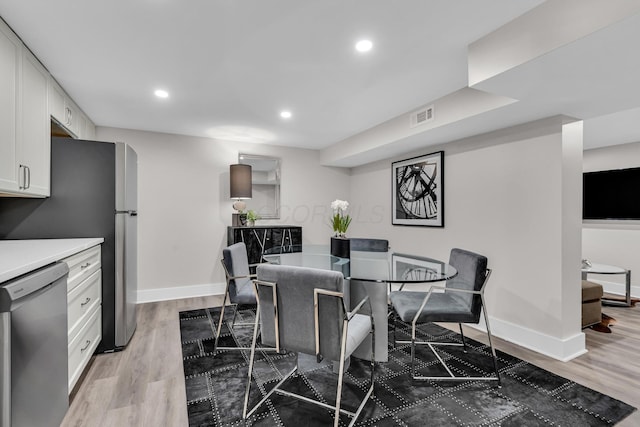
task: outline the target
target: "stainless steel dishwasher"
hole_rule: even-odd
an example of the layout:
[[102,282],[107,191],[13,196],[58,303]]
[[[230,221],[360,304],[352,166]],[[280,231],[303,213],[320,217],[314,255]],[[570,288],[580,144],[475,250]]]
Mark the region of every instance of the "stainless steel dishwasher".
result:
[[20,427],[59,426],[68,408],[68,355],[67,332],[67,284],[68,266],[64,263],[56,263],[39,269],[7,282],[0,284],[0,372],[1,376],[0,401],[0,427]]

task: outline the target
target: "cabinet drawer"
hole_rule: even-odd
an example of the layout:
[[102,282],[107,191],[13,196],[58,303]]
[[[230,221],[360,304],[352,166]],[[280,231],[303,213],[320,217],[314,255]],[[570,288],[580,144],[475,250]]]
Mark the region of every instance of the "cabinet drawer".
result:
[[78,333],[79,331],[87,321],[89,317],[95,310],[97,305],[101,304],[101,276],[102,271],[99,269],[68,293],[68,337],[70,342]]
[[68,352],[69,392],[70,394],[101,339],[101,331],[102,327],[101,314],[101,306],[98,306],[96,311],[90,316],[89,320],[80,331],[80,333],[70,342]]
[[77,286],[84,280],[101,267],[101,257],[100,244],[79,253],[71,256],[63,260],[69,267],[68,283],[67,288],[69,292]]

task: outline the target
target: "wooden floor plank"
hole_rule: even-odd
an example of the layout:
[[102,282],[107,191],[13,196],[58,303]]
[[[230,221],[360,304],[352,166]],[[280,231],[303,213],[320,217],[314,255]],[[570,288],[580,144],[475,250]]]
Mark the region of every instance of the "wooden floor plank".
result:
[[[187,426],[187,418],[178,315],[179,311],[217,306],[223,302],[220,295],[143,304],[138,305],[138,327],[133,339],[124,351],[96,356],[83,380],[64,420],[62,426]],[[640,407],[640,314],[640,308],[604,307],[603,311],[617,320],[610,334],[600,333],[589,329],[585,330],[588,353],[568,362],[561,362],[500,339],[495,339],[497,348],[536,365],[635,406]],[[620,423],[620,427],[640,426],[640,413],[636,412]],[[470,328],[465,328],[465,334],[486,343],[486,335]]]

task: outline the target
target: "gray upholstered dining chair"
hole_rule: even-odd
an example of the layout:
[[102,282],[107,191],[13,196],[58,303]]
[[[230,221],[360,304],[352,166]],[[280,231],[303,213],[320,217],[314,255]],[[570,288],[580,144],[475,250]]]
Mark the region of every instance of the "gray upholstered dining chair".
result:
[[223,303],[216,331],[214,346],[214,351],[219,350],[249,350],[249,347],[219,347],[218,344],[221,333],[227,301],[229,301],[233,312],[233,316],[230,327],[237,326],[253,326],[253,323],[236,323],[236,318],[238,309],[238,305],[256,305],[256,297],[252,280],[256,276],[250,274],[247,251],[245,243],[241,242],[230,245],[222,250],[223,256],[221,260],[225,274],[226,282],[226,286]]
[[[449,264],[456,268],[458,274],[446,282],[446,286],[432,286],[428,292],[398,291],[390,293],[390,300],[395,314],[403,321],[411,324],[411,341],[395,341],[395,316],[394,319],[394,345],[398,343],[411,344],[411,372],[414,380],[495,380],[500,387],[500,378],[495,350],[492,344],[490,327],[484,299],[484,290],[491,272],[487,267],[487,257],[465,250],[455,248],[451,250]],[[466,354],[466,343],[462,328],[462,323],[479,323],[481,313],[483,311],[495,376],[456,376],[438,353],[435,347],[440,346],[462,346]],[[416,325],[431,322],[458,322],[462,339],[462,343],[419,341],[416,336]],[[417,345],[427,345],[447,371],[448,376],[417,376],[415,370],[415,354]]]
[[[371,367],[370,386],[355,412],[341,408],[341,403],[345,363],[352,353],[369,335],[373,336],[374,326],[372,316],[358,313],[368,301],[366,297],[350,312],[346,310],[343,291],[344,281],[342,273],[335,271],[301,267],[263,264],[257,267],[257,280],[254,281],[258,298],[258,303],[244,404],[243,415],[244,420],[251,416],[274,392],[315,404],[334,411],[334,426],[338,426],[340,412],[353,418],[349,425],[353,425],[373,391],[375,368],[373,339],[371,347]],[[256,352],[258,329],[260,329],[262,345],[275,347],[277,351],[285,350],[316,356],[318,363],[324,359],[339,364],[335,405],[290,392],[283,388],[284,383],[298,372],[298,364],[288,373],[248,412],[248,406]]]
[[[389,340],[386,336],[388,333],[388,294],[391,290],[391,284],[378,284],[370,282],[366,282],[352,279],[350,282],[350,297],[351,301],[359,301],[366,296],[369,296],[374,318],[378,327],[376,333],[379,345],[376,351],[377,360],[382,361],[388,360],[388,346],[383,344]],[[376,253],[366,255],[385,257],[390,248],[388,240],[375,238],[350,238],[350,251]],[[381,264],[376,262],[375,264],[368,265],[363,268],[379,268]],[[364,346],[357,350],[356,356],[361,356]],[[351,254],[352,257],[356,257],[356,254]],[[351,273],[357,273],[352,270]]]

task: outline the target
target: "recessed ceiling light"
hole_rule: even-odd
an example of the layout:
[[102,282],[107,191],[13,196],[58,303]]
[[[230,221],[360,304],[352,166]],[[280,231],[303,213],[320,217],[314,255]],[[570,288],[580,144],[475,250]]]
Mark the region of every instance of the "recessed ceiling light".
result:
[[361,40],[356,43],[355,47],[357,51],[362,52],[366,52],[371,50],[373,46],[373,43],[369,40],[364,39],[366,40]]
[[156,96],[160,98],[168,98],[169,94],[166,90],[158,89],[154,91],[155,96]]
[[292,113],[289,111],[285,110],[280,112],[280,116],[285,119],[288,119],[292,117]]

